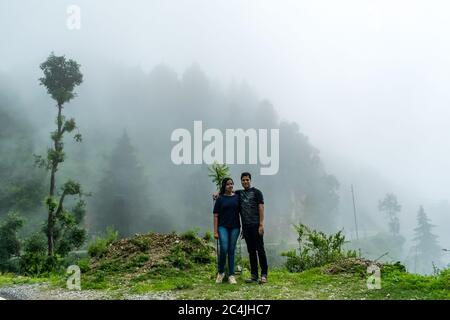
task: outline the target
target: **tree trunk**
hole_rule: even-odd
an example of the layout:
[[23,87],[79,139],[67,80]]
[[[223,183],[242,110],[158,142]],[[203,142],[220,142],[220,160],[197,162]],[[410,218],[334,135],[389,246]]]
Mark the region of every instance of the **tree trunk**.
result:
[[[54,209],[50,206],[48,210],[47,234],[48,246],[48,256],[54,256],[54,230],[55,220]],[[61,137],[62,125],[62,120],[61,116],[62,110],[62,105],[58,104],[57,129],[57,135],[54,140],[54,148],[56,152],[62,151],[61,143],[62,135]],[[55,192],[55,177],[59,162],[55,160],[52,162],[51,167],[50,186],[49,195],[50,199],[53,199]]]

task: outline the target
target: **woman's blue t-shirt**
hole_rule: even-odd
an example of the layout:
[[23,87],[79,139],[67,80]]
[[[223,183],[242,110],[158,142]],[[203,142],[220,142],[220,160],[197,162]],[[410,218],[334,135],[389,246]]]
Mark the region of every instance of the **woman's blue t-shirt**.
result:
[[213,213],[218,214],[218,226],[221,226],[229,228],[240,228],[239,209],[239,197],[237,194],[231,195],[233,196],[221,195],[219,197],[215,203]]

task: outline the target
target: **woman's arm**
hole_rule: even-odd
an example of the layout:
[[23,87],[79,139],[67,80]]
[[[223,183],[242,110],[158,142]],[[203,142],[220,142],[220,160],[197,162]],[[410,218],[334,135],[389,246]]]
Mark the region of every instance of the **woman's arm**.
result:
[[214,238],[217,239],[219,238],[218,229],[218,213],[214,213]]

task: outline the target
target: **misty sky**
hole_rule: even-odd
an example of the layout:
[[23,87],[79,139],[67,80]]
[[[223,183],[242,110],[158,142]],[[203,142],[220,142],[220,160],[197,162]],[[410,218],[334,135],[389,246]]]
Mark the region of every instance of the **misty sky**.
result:
[[[328,171],[339,175],[340,168],[346,167],[351,174],[364,167],[390,182],[396,192],[415,192],[418,202],[450,199],[450,147],[450,89],[450,36],[449,3],[445,1],[363,1],[301,1],[231,0],[91,1],[22,1],[0,0],[0,71],[11,73],[25,65],[36,66],[46,58],[50,51],[76,58],[83,64],[83,57],[108,60],[142,68],[147,71],[159,63],[165,63],[180,74],[196,61],[210,77],[225,86],[233,80],[247,82],[261,98],[269,98],[283,119],[298,121],[301,129],[320,150]],[[66,28],[66,8],[70,3],[81,6],[81,31],[71,31]],[[39,74],[37,66],[32,72]],[[29,79],[38,85],[36,78]]]

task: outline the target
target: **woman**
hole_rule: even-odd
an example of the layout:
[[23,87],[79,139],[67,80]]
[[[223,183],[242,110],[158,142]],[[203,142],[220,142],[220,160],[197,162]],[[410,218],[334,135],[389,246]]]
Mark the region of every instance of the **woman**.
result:
[[228,269],[229,271],[228,280],[230,284],[237,284],[234,274],[234,269],[235,251],[237,240],[240,234],[239,200],[239,196],[233,192],[234,184],[232,178],[225,178],[222,182],[221,188],[218,199],[216,200],[213,211],[214,215],[214,235],[215,239],[219,239],[219,244],[220,250],[218,266],[218,274],[216,279],[216,283],[222,283],[225,273],[225,266],[227,255],[228,257]]

